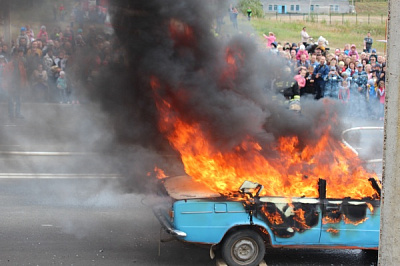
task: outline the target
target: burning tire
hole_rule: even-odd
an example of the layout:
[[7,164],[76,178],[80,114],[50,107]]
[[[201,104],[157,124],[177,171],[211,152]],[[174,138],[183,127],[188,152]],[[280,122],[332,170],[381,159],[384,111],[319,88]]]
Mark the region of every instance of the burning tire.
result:
[[229,266],[256,266],[260,264],[264,257],[265,253],[265,247],[264,242],[262,238],[257,232],[250,230],[239,230],[227,236],[223,242],[221,249],[221,253],[222,257]]

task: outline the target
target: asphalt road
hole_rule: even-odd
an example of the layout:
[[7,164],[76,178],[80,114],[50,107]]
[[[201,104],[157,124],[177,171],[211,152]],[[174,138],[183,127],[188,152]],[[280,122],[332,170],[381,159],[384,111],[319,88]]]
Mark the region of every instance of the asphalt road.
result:
[[[160,227],[151,210],[151,204],[156,201],[152,196],[140,194],[120,194],[112,189],[115,180],[81,179],[0,179],[1,214],[0,219],[1,228],[0,233],[0,265],[114,265],[189,265],[196,266],[215,265],[216,261],[209,258],[208,249],[175,241],[162,243],[159,250]],[[376,257],[370,256],[359,250],[306,250],[279,249],[268,250],[265,259],[268,265],[375,265]]]

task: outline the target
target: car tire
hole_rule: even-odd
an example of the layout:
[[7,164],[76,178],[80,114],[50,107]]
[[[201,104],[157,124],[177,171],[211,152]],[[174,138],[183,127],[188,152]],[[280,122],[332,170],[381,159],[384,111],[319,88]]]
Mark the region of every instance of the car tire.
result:
[[221,253],[222,257],[229,266],[258,266],[264,258],[265,252],[265,246],[263,238],[256,232],[252,230],[247,229],[245,230],[240,230],[228,235],[224,240],[221,247]]

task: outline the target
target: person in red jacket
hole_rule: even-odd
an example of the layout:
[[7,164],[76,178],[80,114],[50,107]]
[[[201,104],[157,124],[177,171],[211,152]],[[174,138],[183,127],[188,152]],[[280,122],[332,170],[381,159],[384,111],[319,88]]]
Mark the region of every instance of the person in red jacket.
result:
[[59,8],[60,18],[61,21],[64,21],[64,19],[66,12],[65,8],[63,3],[62,2]]
[[46,30],[46,27],[43,25],[42,25],[38,34],[37,37],[38,40],[45,40],[46,44],[48,40],[48,34]]

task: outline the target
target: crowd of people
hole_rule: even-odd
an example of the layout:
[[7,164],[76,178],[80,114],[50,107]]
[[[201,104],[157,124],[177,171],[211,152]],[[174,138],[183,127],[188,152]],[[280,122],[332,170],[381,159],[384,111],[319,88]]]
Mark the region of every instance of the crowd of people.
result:
[[[34,28],[29,25],[22,26],[18,35],[11,43],[6,43],[0,37],[0,101],[8,101],[9,119],[23,118],[21,111],[21,101],[57,103],[62,104],[81,104],[85,90],[91,89],[91,81],[100,73],[101,69],[112,64],[121,65],[121,50],[113,36],[104,31],[104,23],[95,22],[81,28],[79,24],[65,23],[54,23],[54,25],[68,25],[62,28],[58,26],[49,31],[45,25],[41,25],[35,34]],[[65,18],[56,17],[57,21]]]
[[[69,23],[63,29],[56,25],[50,32],[45,25],[41,25],[36,35],[30,25],[21,26],[19,35],[10,45],[0,39],[0,100],[7,99],[10,119],[22,118],[21,109],[21,98],[37,102],[54,102],[62,104],[79,104],[82,100],[83,90],[90,90],[92,81],[104,67],[112,65],[116,67],[124,65],[124,51],[113,36],[104,32],[104,24],[97,28],[94,23],[84,28],[79,19],[77,24]],[[372,48],[373,41],[370,33],[365,37],[363,51],[358,51],[355,44],[345,44],[343,48],[328,49],[328,41],[322,36],[314,43],[304,27],[300,35],[299,43],[279,42],[273,32],[263,35],[268,53],[280,57],[283,65],[291,77],[290,81],[285,82],[283,78],[277,78],[273,89],[280,90],[293,104],[291,108],[299,110],[300,97],[304,95],[311,95],[317,100],[324,98],[333,98],[337,99],[347,106],[351,115],[366,118],[383,119],[385,96],[385,84],[386,58]],[[237,28],[237,7],[231,6],[229,10],[234,27]],[[60,7],[57,14],[61,14],[65,7]],[[77,14],[80,9],[75,8],[73,13]],[[252,12],[247,13],[249,20]]]
[[301,96],[309,94],[313,96],[316,100],[323,98],[332,98],[337,99],[346,105],[348,111],[350,116],[383,120],[386,89],[385,86],[386,58],[382,55],[378,55],[376,49],[372,48],[373,41],[369,31],[364,39],[362,52],[358,50],[356,44],[345,44],[343,49],[339,48],[333,49],[328,48],[328,41],[321,36],[316,42],[312,42],[311,37],[307,34],[305,26],[300,35],[301,40],[299,43],[277,42],[274,33],[264,34],[266,45],[268,52],[282,57],[289,73],[294,77],[291,84],[276,83],[277,90],[281,89],[285,96],[294,102],[298,102]]

